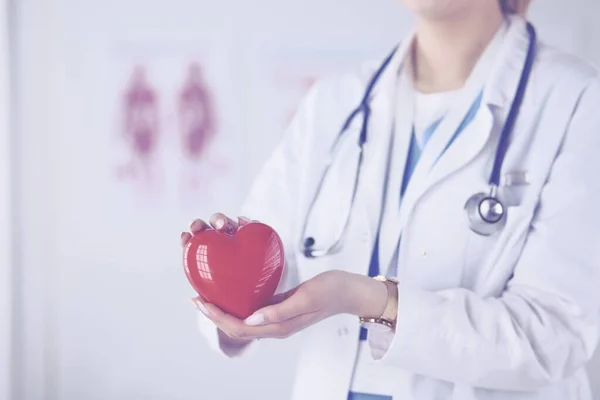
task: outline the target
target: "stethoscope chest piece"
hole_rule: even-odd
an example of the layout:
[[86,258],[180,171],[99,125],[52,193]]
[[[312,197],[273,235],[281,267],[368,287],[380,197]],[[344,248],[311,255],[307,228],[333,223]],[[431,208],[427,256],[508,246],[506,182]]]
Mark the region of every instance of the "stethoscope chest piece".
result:
[[472,231],[483,236],[490,236],[498,232],[502,231],[506,223],[507,210],[500,200],[494,194],[486,193],[477,193],[467,200],[465,207],[469,225]]

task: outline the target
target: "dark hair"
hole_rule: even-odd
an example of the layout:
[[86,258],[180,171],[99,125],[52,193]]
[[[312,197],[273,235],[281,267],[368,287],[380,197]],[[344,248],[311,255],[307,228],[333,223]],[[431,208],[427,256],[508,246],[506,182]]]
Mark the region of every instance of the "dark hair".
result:
[[516,12],[516,11],[510,0],[499,0],[500,6],[503,13],[508,14],[512,14]]

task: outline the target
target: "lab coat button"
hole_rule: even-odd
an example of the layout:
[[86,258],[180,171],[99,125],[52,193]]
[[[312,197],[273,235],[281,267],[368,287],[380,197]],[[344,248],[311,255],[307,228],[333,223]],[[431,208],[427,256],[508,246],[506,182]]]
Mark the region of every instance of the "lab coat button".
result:
[[339,328],[338,331],[338,336],[346,336],[348,333],[348,329],[345,327],[341,328]]
[[421,248],[419,252],[422,257],[426,257],[428,254],[428,252],[426,248]]

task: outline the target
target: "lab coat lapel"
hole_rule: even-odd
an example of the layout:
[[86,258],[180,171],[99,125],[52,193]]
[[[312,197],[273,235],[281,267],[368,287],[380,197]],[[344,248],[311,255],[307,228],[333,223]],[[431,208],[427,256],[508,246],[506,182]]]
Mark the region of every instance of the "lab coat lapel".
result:
[[493,128],[493,117],[490,110],[486,105],[482,105],[482,108],[478,111],[473,120],[463,131],[460,135],[457,136],[455,141],[433,167],[431,171],[424,180],[423,184],[419,191],[415,191],[414,195],[418,199],[429,188],[467,164],[482,151],[489,139]]
[[[385,237],[391,239],[381,243],[380,261],[382,268],[388,268],[391,262],[404,226],[416,203],[426,190],[432,186],[434,182],[449,174],[466,163],[480,152],[489,137],[493,124],[491,113],[487,110],[480,109],[473,120],[440,159],[436,162],[438,157],[452,138],[453,134],[462,121],[455,118],[447,120],[447,124],[441,124],[423,153],[414,171],[404,196],[399,203],[399,193],[391,203],[398,206],[398,218],[396,223],[387,225],[390,229],[386,229]],[[402,165],[401,171],[403,171],[406,161],[407,150],[402,149]],[[406,141],[410,142],[410,135],[402,135]],[[464,105],[464,113],[468,111],[469,105]],[[400,153],[394,155],[400,158]],[[387,196],[390,200],[394,196]]]
[[[409,35],[408,39],[401,44],[385,72],[382,75],[373,93],[370,104],[371,110],[370,122],[368,128],[368,140],[365,146],[365,171],[361,178],[360,190],[366,196],[362,208],[366,224],[369,228],[369,240],[374,243],[379,227],[379,223],[383,209],[383,205],[386,192],[388,167],[391,155],[394,117],[397,105],[395,101],[398,75],[413,41],[413,35]],[[401,142],[395,146],[402,146]]]
[[[480,78],[476,77],[473,83],[468,83],[470,91],[452,116],[448,125],[441,126],[443,133],[437,139],[434,133],[431,144],[432,151],[423,157],[423,180],[414,180],[419,183],[411,195],[413,204],[424,194],[427,189],[432,187],[443,179],[469,163],[476,156],[480,153],[488,142],[494,126],[494,120],[490,107],[495,106],[502,107],[507,114],[516,92],[524,64],[529,43],[525,25],[521,19],[513,18],[510,22],[510,27],[506,34],[502,47],[495,50],[500,53],[497,59],[501,61],[493,68],[483,65],[482,70],[473,72],[485,76],[485,69],[491,69],[488,80],[489,84],[485,86],[482,102],[473,120],[460,134],[456,136],[456,140],[448,146],[457,128],[464,118],[476,97],[476,93],[479,89],[477,83]],[[411,205],[411,200],[407,198],[407,203]]]
[[437,182],[465,165],[483,149],[488,140],[493,127],[493,120],[491,114],[485,105],[480,108],[471,122],[462,132],[453,139],[458,128],[469,109],[475,97],[470,96],[471,102],[466,99],[442,122],[425,149],[416,167],[401,204],[400,211],[400,219],[395,237],[399,237],[401,231],[409,215],[422,195]]
[[412,137],[412,123],[414,111],[414,103],[412,93],[412,79],[410,68],[404,68],[400,77],[400,82],[395,99],[396,108],[394,112],[395,116],[393,142],[391,146],[392,157],[390,163],[389,178],[387,184],[388,189],[385,197],[384,213],[386,220],[381,222],[380,233],[381,237],[386,239],[379,242],[379,258],[382,271],[386,268],[395,251],[397,241],[387,239],[398,237],[399,233],[400,203],[401,205],[400,190],[403,184],[404,173]]
[[[386,233],[386,239],[380,254],[380,265],[383,272],[389,267],[403,229],[420,198],[432,187],[448,176],[466,165],[481,152],[490,139],[494,124],[494,119],[489,106],[496,106],[506,109],[510,108],[510,103],[514,97],[526,55],[528,39],[524,21],[518,17],[512,17],[509,21],[510,25],[500,49],[496,49],[500,54],[498,58],[499,62],[493,67],[488,63],[481,63],[477,66],[463,91],[461,98],[452,111],[442,122],[428,143],[414,171],[400,206],[398,222],[393,225],[392,231]],[[482,89],[484,89],[482,103],[470,124],[455,138],[455,133]],[[486,80],[490,82],[485,88],[481,87]],[[407,152],[403,152],[405,158]]]

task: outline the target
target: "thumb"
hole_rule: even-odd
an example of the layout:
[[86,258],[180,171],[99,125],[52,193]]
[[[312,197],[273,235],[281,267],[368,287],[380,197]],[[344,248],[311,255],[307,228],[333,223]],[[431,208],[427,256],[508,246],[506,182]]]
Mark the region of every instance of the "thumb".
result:
[[299,286],[292,289],[282,293],[276,294],[269,300],[268,305],[270,306],[275,305],[281,303],[289,298],[294,294],[296,293],[300,286]]
[[270,305],[258,310],[244,321],[247,326],[255,326],[279,323],[298,316],[305,307],[303,301],[291,296],[296,293],[298,288],[295,288],[287,292],[275,296],[270,300]]

